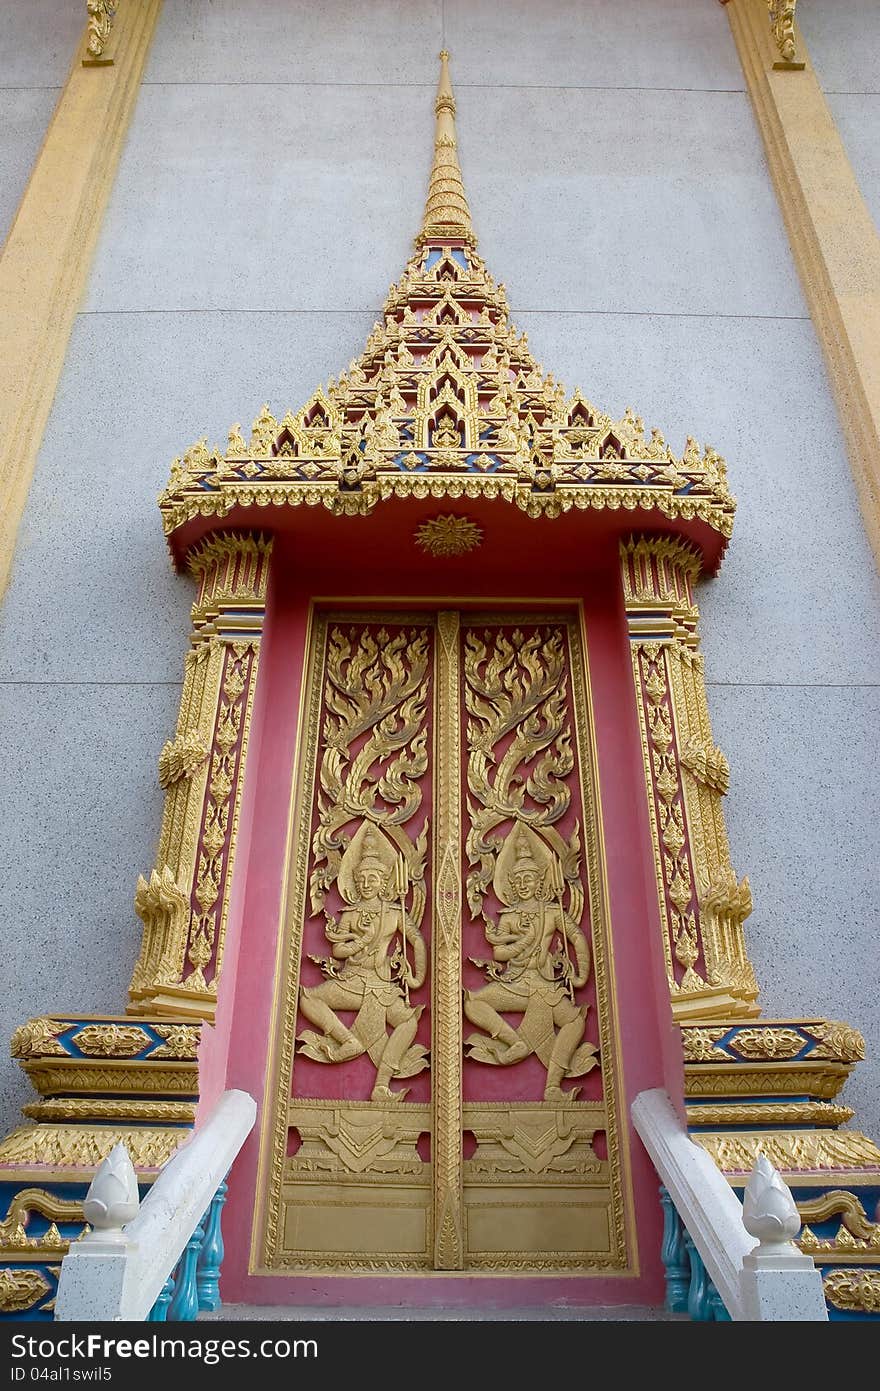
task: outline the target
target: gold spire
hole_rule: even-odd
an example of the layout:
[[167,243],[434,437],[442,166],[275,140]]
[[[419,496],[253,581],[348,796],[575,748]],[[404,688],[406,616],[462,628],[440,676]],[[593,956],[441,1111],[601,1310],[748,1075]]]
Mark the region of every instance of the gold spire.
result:
[[456,106],[448,68],[449,53],[445,50],[440,53],[441,68],[435,105],[436,122],[434,156],[421,231],[416,240],[418,246],[431,241],[461,239],[474,246],[476,242],[458,160],[455,121]]

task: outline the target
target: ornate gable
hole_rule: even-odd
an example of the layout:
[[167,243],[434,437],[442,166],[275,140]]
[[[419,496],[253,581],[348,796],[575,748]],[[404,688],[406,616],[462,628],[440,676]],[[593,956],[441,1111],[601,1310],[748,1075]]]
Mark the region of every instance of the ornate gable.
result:
[[725,541],[731,534],[735,503],[728,489],[724,462],[711,446],[702,449],[689,437],[682,457],[674,455],[657,429],[646,434],[642,420],[629,410],[617,422],[576,393],[572,397],[530,354],[527,337],[511,325],[504,286],[494,280],[478,253],[457,155],[454,99],[444,52],[436,105],[435,151],[423,223],[405,271],[386,297],[383,321],[375,324],[362,354],[303,409],[278,421],[265,405],[247,441],[234,425],[225,451],[201,441],[172,465],[171,479],[159,502],[168,538],[196,518],[228,518],[240,508],[322,505],[337,514],[367,515],[388,498],[491,498],[513,503],[530,517],[609,508],[653,512],[673,522],[703,521]]

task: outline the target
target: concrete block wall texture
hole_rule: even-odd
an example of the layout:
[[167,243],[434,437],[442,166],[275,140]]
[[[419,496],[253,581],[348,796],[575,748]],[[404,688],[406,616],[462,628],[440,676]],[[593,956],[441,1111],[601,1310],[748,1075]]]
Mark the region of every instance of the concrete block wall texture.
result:
[[[747,928],[767,1010],[784,1015],[823,1009],[865,1029],[873,1062],[846,1090],[865,1124],[880,1131],[876,1087],[880,1040],[866,966],[876,928],[872,875],[879,848],[870,784],[880,663],[880,596],[820,355],[794,269],[724,10],[706,0],[543,0],[374,1],[166,0],[30,496],[12,580],[0,617],[0,678],[8,689],[3,796],[20,836],[3,880],[3,922],[20,937],[15,990],[0,1001],[0,1035],[44,1008],[121,1009],[140,933],[131,902],[137,874],[152,865],[161,814],[154,759],[174,724],[192,590],[167,563],[155,502],[172,457],[203,433],[222,441],[233,420],[248,425],[266,398],[282,414],[355,356],[409,252],[427,187],[437,50],[451,49],[465,180],[483,255],[508,290],[515,318],[545,367],[616,415],[629,403],[679,449],[690,432],[725,453],[740,506],[737,533],[720,577],[702,586],[703,628],[716,736],[734,765],[728,808],[734,864],[751,875],[757,909]],[[25,1091],[14,1067],[4,1063],[2,1101],[8,1123]]]
[[9,0],[0,7],[0,247],[5,240],[69,70],[77,46],[86,30],[85,7],[74,0],[30,0],[24,5]]
[[868,206],[880,230],[880,7],[875,0],[834,0],[834,3],[802,5],[798,13],[798,22],[809,49],[813,64]]

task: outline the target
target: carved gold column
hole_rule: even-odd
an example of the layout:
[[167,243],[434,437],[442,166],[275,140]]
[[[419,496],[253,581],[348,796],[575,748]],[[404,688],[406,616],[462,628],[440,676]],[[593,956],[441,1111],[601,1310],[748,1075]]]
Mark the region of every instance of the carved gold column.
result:
[[697,631],[698,613],[691,590],[700,568],[696,550],[673,539],[632,538],[621,546],[622,572],[643,753],[661,919],[674,1016],[680,1020],[719,1015],[733,1018],[756,1015],[757,982],[746,952],[742,925],[752,908],[748,879],[738,881],[732,867],[721,802],[730,781],[727,760],[713,742]]
[[438,800],[437,805],[435,913],[433,960],[434,995],[432,1064],[433,1068],[434,1253],[435,1269],[460,1269],[463,1265],[462,1196],[462,1111],[461,1088],[462,1024],[461,939],[461,785],[459,637],[459,616],[457,612],[438,613],[437,738]]
[[249,533],[217,534],[196,547],[188,556],[188,567],[200,584],[193,610],[192,646],[185,659],[184,683],[176,735],[161,750],[158,774],[166,796],[156,867],[138,882],[134,905],[145,926],[142,947],[130,987],[130,1014],[163,1013],[213,1019],[217,1001],[239,816],[268,579],[271,541]]

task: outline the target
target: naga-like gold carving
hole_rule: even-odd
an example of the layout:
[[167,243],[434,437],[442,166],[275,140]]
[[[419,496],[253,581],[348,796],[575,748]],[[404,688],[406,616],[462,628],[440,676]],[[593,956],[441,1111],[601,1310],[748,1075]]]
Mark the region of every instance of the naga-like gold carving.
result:
[[50,1292],[51,1286],[39,1269],[17,1268],[18,1269],[0,1268],[0,1311],[7,1314],[21,1314],[32,1308]]
[[880,1149],[867,1137],[856,1131],[821,1130],[809,1131],[782,1130],[767,1132],[695,1133],[692,1138],[709,1153],[723,1173],[750,1172],[758,1153],[763,1152],[774,1166],[784,1172],[805,1173],[830,1169],[837,1170],[875,1168],[880,1166]]
[[163,748],[159,761],[159,781],[167,794],[156,867],[138,880],[134,906],[144,925],[143,943],[130,986],[130,1013],[161,1012],[211,1019],[216,1006],[252,708],[258,668],[259,641],[266,598],[271,541],[251,534],[227,533],[213,536],[191,549],[187,562],[200,587],[193,608],[193,645],[185,658],[183,690],[176,734]]
[[774,68],[803,70],[804,62],[798,62],[794,29],[794,23],[797,0],[767,0],[772,37],[779,52],[781,61],[774,62]]
[[854,1062],[864,1059],[865,1053],[864,1039],[860,1031],[845,1023],[837,1021],[823,1021],[817,1024],[812,1024],[805,1026],[819,1042],[819,1047],[814,1047],[810,1054],[810,1058],[826,1058],[844,1062]]
[[823,1278],[823,1286],[826,1299],[835,1307],[848,1312],[875,1314],[880,1313],[880,1270],[860,1269],[838,1269],[826,1273]]
[[[476,961],[488,978],[485,987],[465,992],[464,1013],[483,1032],[467,1037],[468,1055],[484,1063],[511,1065],[536,1052],[547,1072],[544,1100],[574,1100],[578,1088],[563,1090],[562,1079],[581,1076],[597,1064],[595,1045],[583,1042],[587,1010],[574,999],[589,977],[591,953],[580,925],[584,902],[580,873],[580,831],[577,823],[566,841],[553,826],[569,809],[570,791],[564,780],[573,768],[563,641],[561,631],[537,631],[528,636],[516,628],[511,634],[468,631],[465,636],[465,701],[471,721],[468,731],[468,785],[472,798],[467,853],[473,869],[467,880],[471,913],[483,919],[493,961]],[[490,884],[502,908],[496,923],[485,910],[485,897]],[[503,1016],[510,1013],[522,1015],[516,1029]],[[514,823],[502,839],[494,833],[506,822]],[[501,756],[496,747],[512,735]]]
[[70,1026],[67,1022],[43,1017],[39,1017],[29,1020],[17,1028],[13,1034],[10,1047],[12,1058],[23,1060],[34,1057],[53,1056],[67,1056],[67,1051],[62,1044],[58,1042],[58,1035]]
[[[377,1070],[371,1099],[399,1103],[407,1090],[391,1089],[391,1079],[414,1076],[427,1066],[426,1050],[414,1041],[422,1008],[410,1005],[409,992],[421,988],[427,973],[427,949],[420,928],[425,902],[426,823],[415,842],[403,830],[422,802],[418,779],[426,770],[427,631],[399,632],[395,637],[362,629],[356,641],[337,627],[331,634],[327,666],[325,744],[321,773],[323,797],[313,844],[312,911],[324,913],[330,958],[312,957],[327,978],[319,985],[301,987],[299,1012],[321,1032],[306,1029],[299,1037],[300,1052],[318,1062],[344,1063],[367,1052]],[[335,884],[345,905],[338,921],[324,910],[327,893]],[[358,816],[358,828],[349,841],[339,833]],[[356,1012],[350,1028],[339,1018],[339,1010]]]
[[818,1263],[851,1261],[863,1258],[876,1261],[880,1255],[880,1222],[872,1222],[866,1215],[863,1205],[854,1193],[834,1188],[814,1200],[803,1201],[796,1204],[803,1223],[822,1223],[836,1216],[841,1217],[837,1232],[830,1238],[819,1237],[805,1224],[798,1240],[799,1247],[815,1257]]
[[105,57],[105,49],[109,41],[117,8],[118,0],[86,0],[86,9],[88,17],[88,34],[86,46],[88,58],[83,60],[83,64],[87,66],[99,61],[105,63],[112,61]]
[[450,514],[439,516],[421,524],[415,534],[416,543],[429,554],[440,557],[465,555],[481,545],[483,533],[479,526],[468,518]]
[[720,749],[695,737],[691,737],[682,744],[680,755],[681,764],[707,787],[723,795],[729,790],[730,770],[728,761]]
[[[56,1224],[60,1221],[83,1224],[82,1201],[60,1198],[44,1189],[31,1187],[19,1190],[11,1199],[6,1215],[0,1222],[0,1255],[23,1254],[65,1254],[69,1245],[69,1239],[62,1236]],[[41,1236],[28,1236],[29,1217],[35,1212],[48,1219],[50,1225]]]
[[200,732],[187,732],[166,742],[159,755],[159,784],[165,790],[182,778],[190,778],[208,757],[209,748]]

